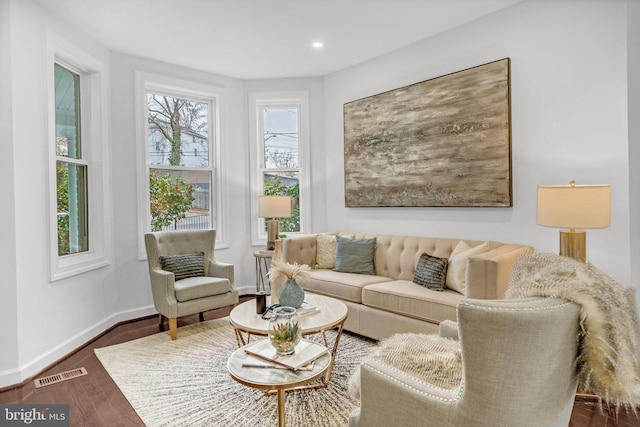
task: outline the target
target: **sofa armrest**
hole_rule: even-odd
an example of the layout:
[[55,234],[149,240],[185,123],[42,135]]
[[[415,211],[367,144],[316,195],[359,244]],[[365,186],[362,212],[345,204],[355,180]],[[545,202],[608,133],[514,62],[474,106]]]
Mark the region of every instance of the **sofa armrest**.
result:
[[459,338],[458,326],[457,322],[449,320],[443,320],[439,325],[439,336],[444,338],[448,338],[458,340]]
[[484,253],[469,258],[467,267],[466,278],[466,291],[465,295],[467,298],[482,299],[499,299],[503,298],[510,279],[511,271],[518,258],[524,254],[533,252],[534,248],[530,246],[506,244]]
[[234,285],[234,266],[233,264],[221,262],[214,259],[209,259],[208,264],[207,275],[211,277],[215,277],[226,278],[230,281],[232,288]]
[[275,249],[274,260],[284,261],[290,263],[306,264],[313,269],[316,263],[316,249],[317,245],[316,234],[310,234],[308,235],[299,235],[277,240]]

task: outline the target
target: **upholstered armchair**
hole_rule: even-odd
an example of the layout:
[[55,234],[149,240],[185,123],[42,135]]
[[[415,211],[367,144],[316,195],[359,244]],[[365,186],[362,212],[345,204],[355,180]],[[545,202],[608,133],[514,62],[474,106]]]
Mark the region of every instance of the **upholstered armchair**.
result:
[[171,339],[177,339],[177,317],[200,313],[200,321],[204,320],[202,312],[228,306],[236,305],[240,299],[234,285],[234,265],[216,261],[214,255],[216,230],[187,230],[182,231],[153,232],[145,235],[145,243],[153,298],[155,307],[159,313],[160,327],[163,331],[164,318],[168,319]]
[[513,300],[461,300],[458,305],[456,322],[441,322],[440,336],[458,339],[461,359],[458,363],[459,382],[452,388],[437,387],[423,378],[399,369],[385,359],[372,356],[365,360],[360,367],[360,392],[361,406],[350,415],[349,426],[547,426],[567,426],[571,416],[577,384],[575,363],[578,350],[579,306],[564,299],[538,297]]

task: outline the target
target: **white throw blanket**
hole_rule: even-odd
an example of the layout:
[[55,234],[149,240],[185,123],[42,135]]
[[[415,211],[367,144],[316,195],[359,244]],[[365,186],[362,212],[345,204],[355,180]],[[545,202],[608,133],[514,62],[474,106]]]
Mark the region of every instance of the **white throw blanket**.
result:
[[579,352],[576,363],[580,391],[593,393],[608,404],[636,407],[640,404],[640,327],[633,289],[626,289],[620,284],[593,266],[553,254],[528,254],[522,256],[515,264],[505,298],[520,298],[536,296],[554,297],[567,299],[581,306],[579,346]]

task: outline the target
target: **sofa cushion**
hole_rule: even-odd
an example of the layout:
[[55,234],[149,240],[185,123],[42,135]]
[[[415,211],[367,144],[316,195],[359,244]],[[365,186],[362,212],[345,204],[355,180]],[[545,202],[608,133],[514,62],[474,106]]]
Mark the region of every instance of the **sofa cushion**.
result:
[[376,238],[368,238],[362,239],[348,238],[340,236],[336,236],[336,263],[334,271],[340,272],[362,274],[375,275],[374,264],[374,254]]
[[447,272],[448,260],[447,258],[441,258],[432,256],[426,253],[422,253],[418,261],[415,272],[413,282],[419,285],[435,291],[441,291],[445,290]]
[[456,305],[464,296],[447,288],[440,293],[404,280],[395,280],[386,282],[369,285],[362,289],[362,303],[367,306],[435,323],[447,319],[456,321]]
[[176,299],[181,302],[216,295],[225,294],[231,290],[230,280],[224,278],[201,276],[182,279],[175,282]]
[[176,281],[191,277],[200,276],[204,276],[205,272],[204,259],[204,253],[202,252],[196,253],[160,256],[160,260],[162,269],[174,273]]
[[376,283],[391,281],[392,279],[380,276],[337,272],[327,269],[317,269],[311,271],[308,277],[296,278],[296,281],[307,291],[319,294],[338,298],[347,301],[358,303],[362,303],[362,291],[363,287]]
[[467,243],[461,240],[454,249],[449,259],[449,263],[448,268],[446,282],[447,287],[464,295],[466,290],[466,274],[468,259],[472,256],[489,251],[489,246],[488,241],[474,247],[470,247]]

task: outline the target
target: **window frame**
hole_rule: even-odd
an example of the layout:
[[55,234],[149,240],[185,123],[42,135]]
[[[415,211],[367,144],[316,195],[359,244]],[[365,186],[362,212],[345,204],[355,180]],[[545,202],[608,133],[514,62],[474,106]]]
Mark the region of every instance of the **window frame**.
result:
[[[110,206],[108,138],[108,73],[107,65],[92,55],[51,31],[47,29],[47,68],[48,118],[49,189],[50,281],[56,281],[110,265],[112,261],[111,236],[111,214],[107,207]],[[86,172],[88,251],[58,255],[57,184],[57,160],[85,166]],[[55,147],[56,136],[55,97],[55,63],[79,75],[80,107],[80,133],[81,155],[79,159],[73,159],[57,155]]]
[[[138,257],[141,261],[146,259],[146,250],[144,244],[144,235],[151,231],[151,221],[149,191],[149,169],[207,171],[211,174],[210,197],[210,206],[211,224],[215,226],[216,232],[216,249],[226,248],[228,245],[225,240],[226,219],[221,213],[224,188],[222,184],[221,146],[223,133],[222,126],[224,88],[136,70],[135,74],[136,86],[136,145],[138,160],[137,186],[138,190]],[[154,165],[149,164],[148,123],[148,106],[147,97],[148,93],[152,93],[181,98],[208,103],[209,149],[209,165],[205,167]]]
[[[249,125],[251,180],[251,236],[252,246],[266,246],[267,238],[263,218],[258,218],[258,196],[262,195],[264,190],[263,176],[264,172],[277,170],[288,171],[299,171],[300,232],[285,233],[289,235],[306,234],[311,220],[310,203],[310,166],[309,155],[310,149],[309,96],[307,91],[285,91],[281,92],[249,92],[249,106],[253,112],[250,116]],[[265,107],[278,108],[285,108],[293,106],[298,107],[298,168],[265,168],[264,149],[264,144],[262,124],[263,119],[262,112]]]

